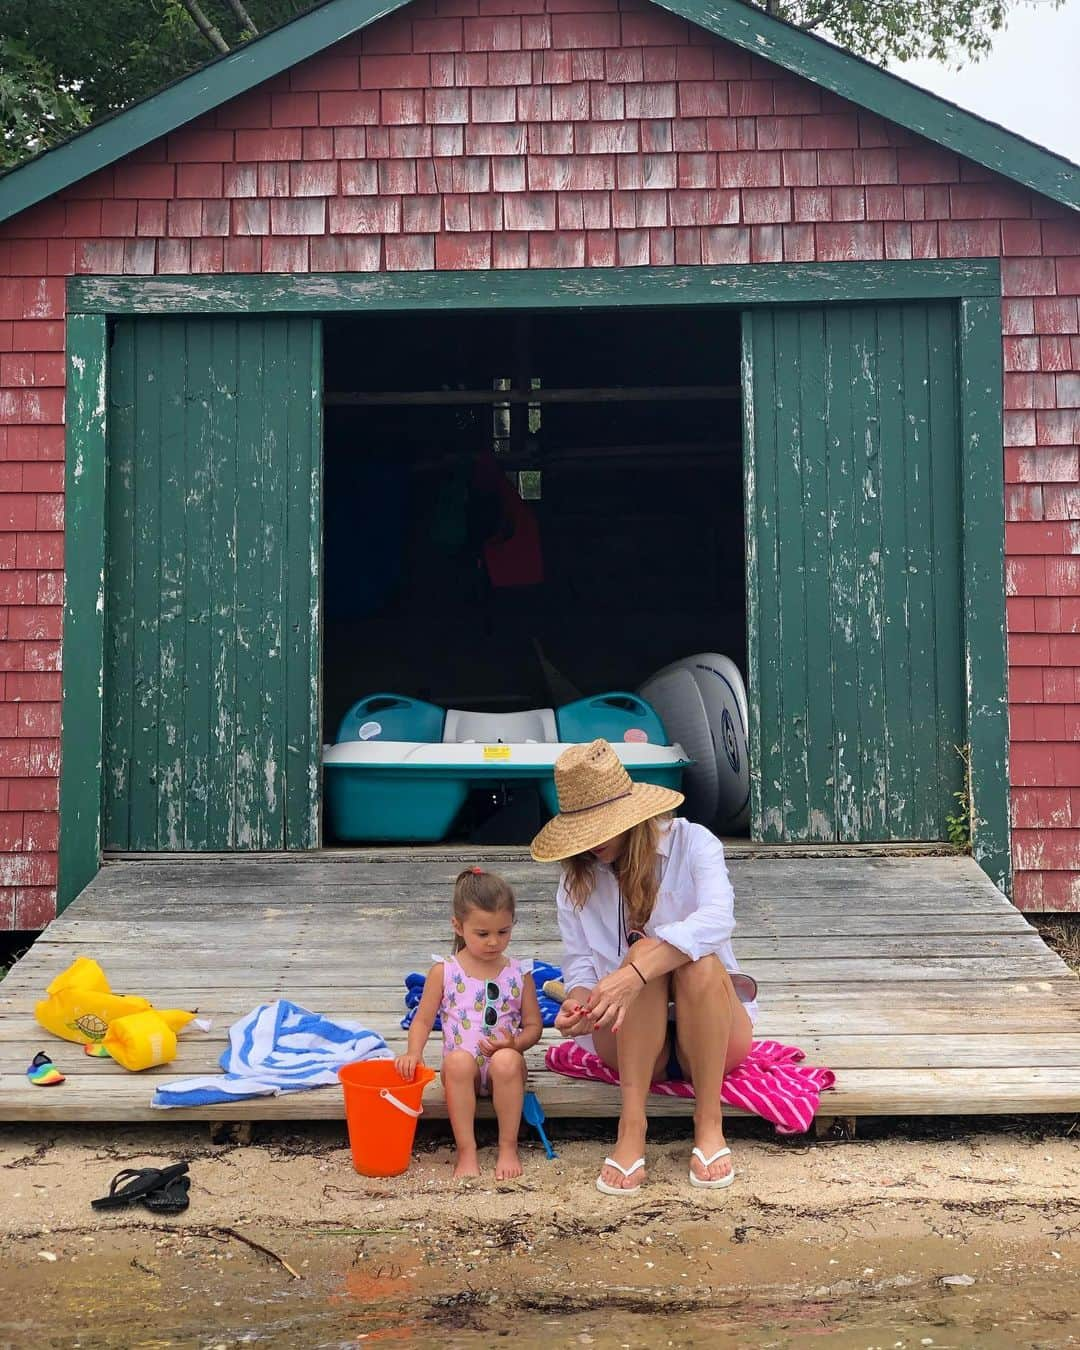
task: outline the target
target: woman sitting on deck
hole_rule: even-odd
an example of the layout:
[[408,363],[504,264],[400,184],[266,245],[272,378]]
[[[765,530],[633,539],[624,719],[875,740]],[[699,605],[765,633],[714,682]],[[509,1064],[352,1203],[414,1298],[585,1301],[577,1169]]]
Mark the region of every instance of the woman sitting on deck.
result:
[[[720,1188],[731,1184],[735,1176],[724,1137],[720,1093],[724,1077],[750,1052],[754,1006],[740,1003],[731,977],[739,972],[730,941],[734,926],[733,895],[721,843],[703,826],[668,816],[684,800],[681,793],[658,786],[632,782],[609,743],[599,740],[567,749],[554,765],[560,812],[533,840],[531,852],[536,861],[564,863],[557,895],[558,918],[563,941],[565,998],[555,1027],[593,1050],[619,1075],[622,1102],[617,1141],[598,1178],[597,1186],[604,1194],[625,1195],[638,1191],[645,1176],[646,1103],[651,1081],[679,1078],[689,1079],[695,1090],[694,1137],[688,1180],[696,1187]],[[738,981],[752,988],[750,977],[738,975]]]

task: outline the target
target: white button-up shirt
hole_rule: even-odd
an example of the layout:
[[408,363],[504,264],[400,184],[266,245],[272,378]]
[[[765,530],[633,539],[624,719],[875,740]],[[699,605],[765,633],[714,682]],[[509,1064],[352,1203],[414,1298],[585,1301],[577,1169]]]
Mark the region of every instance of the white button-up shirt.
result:
[[[643,931],[646,935],[668,943],[694,960],[714,953],[730,973],[739,971],[730,938],[735,927],[734,896],[721,843],[706,827],[677,817],[662,827],[658,845],[661,870],[660,886],[653,912]],[[567,991],[577,986],[591,987],[622,964],[627,951],[628,923],[615,874],[607,864],[596,863],[593,892],[579,910],[567,894],[565,874],[560,881],[556,899],[558,920],[564,950],[563,978]],[[744,1005],[753,1022],[757,1017],[757,1004]]]

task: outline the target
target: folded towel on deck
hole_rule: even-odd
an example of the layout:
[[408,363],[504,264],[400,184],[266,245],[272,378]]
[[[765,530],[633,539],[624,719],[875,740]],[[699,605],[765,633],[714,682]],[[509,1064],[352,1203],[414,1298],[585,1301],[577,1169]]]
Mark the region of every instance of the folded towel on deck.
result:
[[[805,1053],[797,1048],[769,1040],[754,1041],[746,1060],[724,1078],[721,1094],[722,1101],[758,1115],[774,1124],[779,1134],[804,1133],[809,1127],[819,1106],[820,1093],[834,1086],[835,1074],[827,1068],[800,1065]],[[593,1053],[572,1040],[566,1040],[547,1049],[546,1064],[551,1071],[567,1076],[618,1084],[618,1074]],[[650,1090],[657,1094],[693,1098],[693,1086],[684,1081],[653,1082]]]
[[335,1021],[282,999],[259,1007],[232,1025],[229,1032],[229,1045],[220,1058],[223,1074],[197,1077],[164,1085],[155,1092],[151,1105],[163,1108],[207,1105],[258,1096],[282,1094],[337,1083],[337,1070],[343,1065],[361,1060],[391,1058],[391,1053],[382,1037],[353,1021]]

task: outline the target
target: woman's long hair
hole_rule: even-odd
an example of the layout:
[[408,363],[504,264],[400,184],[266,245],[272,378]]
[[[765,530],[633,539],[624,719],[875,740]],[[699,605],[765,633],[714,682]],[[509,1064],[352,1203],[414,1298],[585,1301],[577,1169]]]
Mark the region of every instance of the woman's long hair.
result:
[[[668,816],[657,816],[635,825],[628,830],[622,852],[612,865],[626,908],[626,919],[631,929],[642,929],[654,910],[659,888],[656,861],[661,824]],[[563,864],[569,898],[579,910],[586,904],[594,888],[595,858],[591,851],[570,857]]]

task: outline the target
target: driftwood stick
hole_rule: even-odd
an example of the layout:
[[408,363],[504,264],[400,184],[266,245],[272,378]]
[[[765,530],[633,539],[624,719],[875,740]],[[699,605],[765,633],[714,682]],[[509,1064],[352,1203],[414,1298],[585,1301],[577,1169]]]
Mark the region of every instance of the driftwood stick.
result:
[[303,1277],[281,1256],[267,1247],[243,1234],[232,1227],[215,1225],[201,1227],[201,1231],[211,1235],[218,1234],[235,1239],[246,1245],[250,1248],[269,1257],[280,1265],[295,1279],[299,1280]]
[[[198,1236],[215,1239],[224,1238],[233,1238],[252,1249],[268,1257],[283,1267],[292,1278],[299,1280],[304,1277],[280,1255],[258,1242],[229,1226],[209,1224],[174,1224],[135,1222],[117,1226],[119,1231],[133,1231],[156,1232],[182,1239],[192,1236]],[[372,1232],[393,1231],[405,1231],[392,1229],[383,1230],[379,1229]]]

